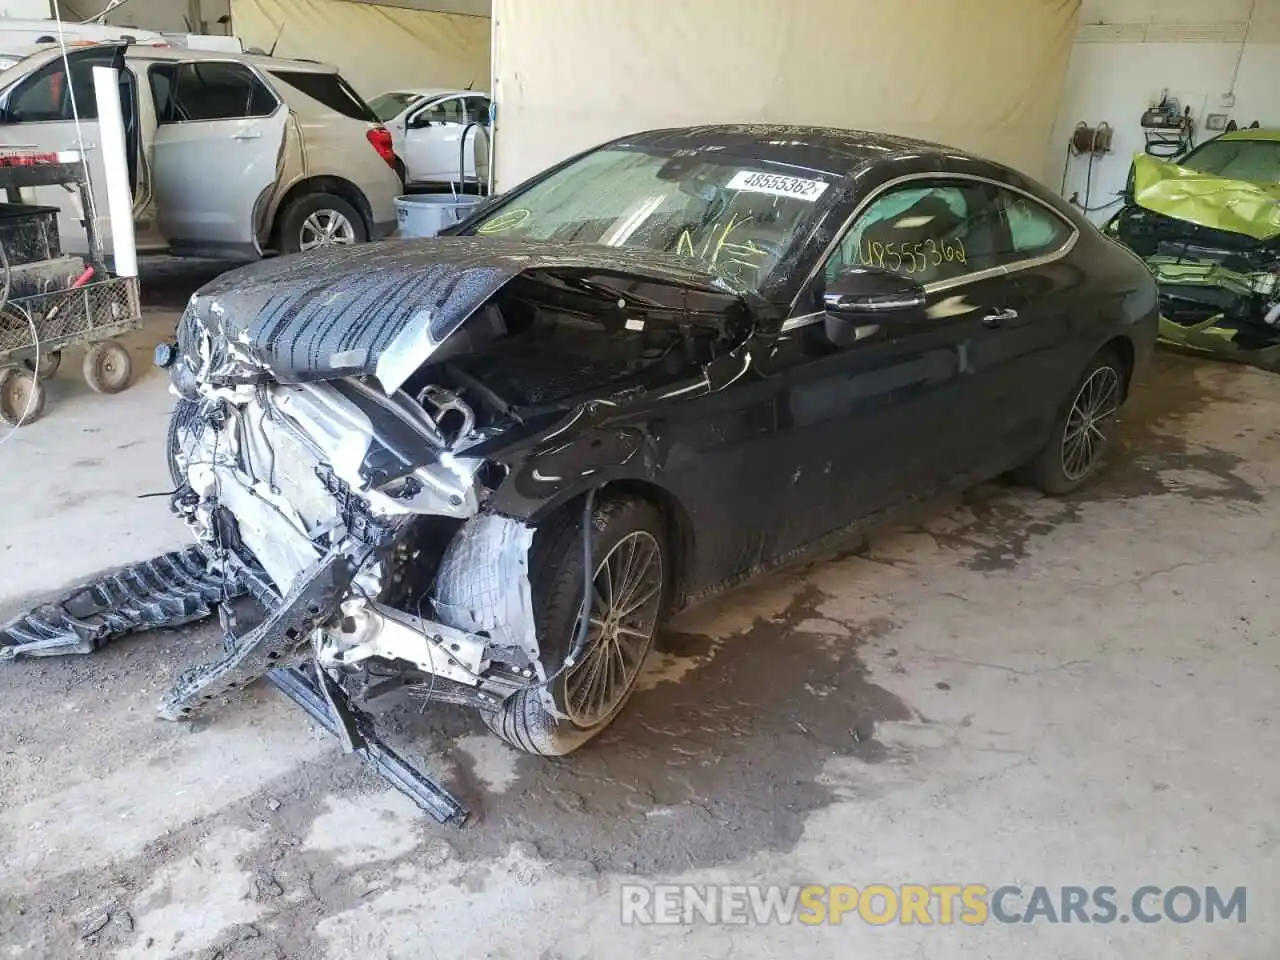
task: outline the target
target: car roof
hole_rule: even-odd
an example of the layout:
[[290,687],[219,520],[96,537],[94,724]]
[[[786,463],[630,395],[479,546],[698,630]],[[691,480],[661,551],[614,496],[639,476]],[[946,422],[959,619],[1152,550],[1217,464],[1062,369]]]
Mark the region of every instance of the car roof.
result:
[[1280,141],[1280,129],[1251,128],[1249,129],[1240,129],[1223,134],[1219,139],[1235,141]]
[[383,93],[410,95],[424,97],[433,97],[449,95],[479,94],[484,95],[482,91],[466,90],[451,88],[397,88],[385,91]]
[[[99,44],[80,45],[69,49],[68,53],[78,53],[94,49],[127,46],[126,57],[133,61],[167,62],[180,61],[234,61],[252,64],[264,69],[336,74],[337,66],[313,61],[270,57],[265,55],[146,44],[127,44],[112,41]],[[55,46],[32,54],[0,73],[0,86],[8,83],[12,78],[22,76],[62,56],[61,49]]]
[[933,154],[969,159],[980,159],[952,147],[890,134],[808,125],[758,124],[721,124],[659,129],[630,135],[615,141],[618,145],[650,146],[678,150],[721,150],[737,156],[803,167],[836,175],[845,176],[875,161]]
[[130,45],[126,54],[128,58],[135,60],[166,61],[234,61],[252,64],[266,69],[285,70],[297,72],[337,73],[337,66],[310,60],[280,58],[259,54],[209,50],[199,50],[181,47],[161,47],[149,45]]

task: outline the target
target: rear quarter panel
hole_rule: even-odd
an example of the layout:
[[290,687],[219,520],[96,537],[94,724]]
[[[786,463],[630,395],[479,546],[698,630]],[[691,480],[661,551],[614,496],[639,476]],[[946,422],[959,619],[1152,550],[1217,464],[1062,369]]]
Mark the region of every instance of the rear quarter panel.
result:
[[288,83],[269,77],[273,90],[289,106],[292,117],[281,178],[268,212],[268,224],[273,223],[283,199],[295,185],[309,178],[323,176],[339,177],[349,182],[363,194],[372,218],[371,229],[393,225],[396,219],[394,201],[403,191],[399,178],[368,141],[367,132],[373,124],[345,116],[291,87]]

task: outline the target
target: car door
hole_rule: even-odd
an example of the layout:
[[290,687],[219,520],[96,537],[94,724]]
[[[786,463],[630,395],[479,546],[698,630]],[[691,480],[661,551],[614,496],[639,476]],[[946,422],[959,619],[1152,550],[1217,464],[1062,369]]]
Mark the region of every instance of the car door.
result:
[[[791,465],[790,507],[779,519],[778,543],[791,551],[862,519],[925,496],[970,474],[982,462],[991,424],[990,393],[982,382],[995,371],[984,367],[985,337],[1009,310],[1010,286],[999,261],[1004,226],[988,183],[932,176],[901,182],[867,199],[798,300],[798,314],[783,325],[770,373],[781,380],[778,415],[779,449]],[[928,298],[925,315],[866,324],[853,345],[837,349],[825,338],[821,296],[826,283],[848,268],[871,266],[920,281]]]
[[197,60],[152,64],[147,77],[156,106],[157,128],[152,151],[153,190],[159,223],[174,253],[215,256],[259,256],[257,213],[262,202],[276,182],[289,111],[249,65],[235,61]]
[[[65,63],[60,53],[39,54],[29,58],[33,69],[0,93],[0,146],[6,149],[51,153],[77,152],[85,159],[93,196],[94,222],[106,256],[111,257],[111,224],[105,192],[105,173],[92,72],[95,65],[119,69],[123,113],[126,123],[137,116],[131,75],[123,69],[124,46],[99,46],[68,52]],[[31,202],[59,207],[60,239],[64,253],[86,255],[89,250],[84,224],[86,214],[80,192],[50,185],[23,192]],[[136,149],[136,135],[127,142]]]
[[466,167],[466,176],[469,181],[475,179],[482,183],[487,182],[489,169],[490,127],[489,121],[490,101],[488,97],[474,95],[466,98],[466,115],[469,129],[464,133],[467,144],[464,152]]
[[1037,198],[1010,187],[997,187],[995,192],[1005,221],[1008,247],[1002,259],[1016,295],[1009,301],[1018,314],[1002,323],[988,335],[988,354],[979,361],[1004,368],[1009,374],[993,379],[990,402],[1002,422],[1000,427],[1007,442],[1005,456],[1016,463],[1039,450],[1066,394],[1078,377],[1083,358],[1071,354],[1073,325],[1086,319],[1087,306],[1082,296],[1084,276],[1069,256],[1079,237],[1078,228]]
[[[466,98],[462,96],[448,96],[427,102],[413,111],[407,118],[405,136],[405,160],[409,181],[444,183],[458,181],[460,165],[460,140],[466,125]],[[474,163],[468,175],[474,176]]]

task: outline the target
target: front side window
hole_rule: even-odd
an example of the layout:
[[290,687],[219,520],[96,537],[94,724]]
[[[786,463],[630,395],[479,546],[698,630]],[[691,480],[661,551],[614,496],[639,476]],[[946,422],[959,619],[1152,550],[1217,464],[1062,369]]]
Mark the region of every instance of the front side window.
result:
[[116,62],[115,48],[69,56],[71,84],[67,83],[67,71],[62,59],[54,60],[18,83],[8,98],[6,113],[6,120],[16,123],[73,120],[76,114],[83,120],[97,119],[97,106],[94,89],[92,69],[96,66],[114,66]]
[[489,115],[489,99],[482,97],[467,97],[466,102],[466,123],[474,123],[487,124]]
[[757,159],[736,158],[712,151],[677,151],[611,146],[591,152],[506,201],[468,227],[467,233],[634,248],[679,255],[709,271],[732,286],[759,289],[799,236],[806,235],[834,189],[830,176],[819,172],[776,172]]
[[976,182],[935,183],[921,182],[886,192],[871,203],[848,230],[825,267],[828,280],[849,267],[877,266],[927,285],[952,280],[1000,265],[1006,243],[1000,208],[987,185]]
[[174,65],[157,65],[152,67],[149,75],[156,106],[158,123],[169,123],[237,119],[268,116],[276,110],[277,100],[251,70],[239,63],[214,61],[199,61]]

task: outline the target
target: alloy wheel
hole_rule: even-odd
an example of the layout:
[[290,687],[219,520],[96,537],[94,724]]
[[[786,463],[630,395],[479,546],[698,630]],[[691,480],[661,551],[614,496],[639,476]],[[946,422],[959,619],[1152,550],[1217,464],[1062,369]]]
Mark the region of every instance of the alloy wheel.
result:
[[307,217],[300,228],[299,247],[302,252],[324,247],[355,244],[356,240],[356,232],[354,226],[346,216],[336,210],[322,209],[313,212]]
[[1094,371],[1081,387],[1073,403],[1066,422],[1061,449],[1061,463],[1063,474],[1072,482],[1082,479],[1094,469],[1104,451],[1108,437],[1107,430],[1119,406],[1120,388],[1120,375],[1112,366],[1101,366]]
[[663,584],[662,554],[657,541],[650,533],[642,530],[632,532],[618,542],[599,565],[594,575],[587,653],[565,677],[566,706],[571,720],[581,727],[595,726],[607,718],[624,698],[642,667],[659,618]]

